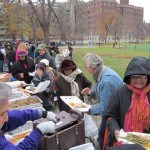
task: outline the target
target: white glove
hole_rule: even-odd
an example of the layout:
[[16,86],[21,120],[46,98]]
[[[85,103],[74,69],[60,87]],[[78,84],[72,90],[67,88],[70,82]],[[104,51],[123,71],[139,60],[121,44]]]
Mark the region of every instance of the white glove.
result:
[[54,133],[55,131],[55,126],[54,122],[50,121],[46,122],[45,122],[38,124],[40,125],[35,126],[43,133],[41,134]]
[[46,118],[51,121],[57,122],[56,117],[56,115],[52,112],[48,111],[47,113],[47,117]]

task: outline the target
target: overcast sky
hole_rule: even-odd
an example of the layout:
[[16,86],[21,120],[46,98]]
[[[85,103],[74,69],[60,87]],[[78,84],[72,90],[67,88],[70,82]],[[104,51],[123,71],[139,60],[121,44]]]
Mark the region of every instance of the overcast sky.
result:
[[[146,22],[150,22],[150,0],[129,0],[130,5],[134,5],[137,6],[145,8],[144,9],[144,19]],[[57,0],[55,1],[64,2],[65,1],[66,3],[67,0]],[[121,0],[115,0],[119,2]],[[86,1],[90,1],[88,0],[83,0]]]

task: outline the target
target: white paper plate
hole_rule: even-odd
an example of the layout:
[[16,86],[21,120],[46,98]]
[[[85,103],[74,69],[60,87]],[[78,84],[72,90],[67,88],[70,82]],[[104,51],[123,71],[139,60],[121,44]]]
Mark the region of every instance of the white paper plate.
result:
[[[76,108],[71,106],[70,103],[83,103],[83,101],[81,101],[78,97],[74,96],[60,96],[60,97],[70,108],[80,110],[78,111],[84,112],[88,112],[89,108],[91,108],[91,106],[87,104],[86,103],[87,107],[85,108]],[[84,102],[84,104],[85,104],[85,103]]]
[[34,91],[31,91],[27,89],[31,87],[26,87],[25,91],[32,94],[40,93],[46,90],[46,89],[50,84],[50,80],[45,80],[47,81],[41,82],[39,83],[37,87],[36,87]]

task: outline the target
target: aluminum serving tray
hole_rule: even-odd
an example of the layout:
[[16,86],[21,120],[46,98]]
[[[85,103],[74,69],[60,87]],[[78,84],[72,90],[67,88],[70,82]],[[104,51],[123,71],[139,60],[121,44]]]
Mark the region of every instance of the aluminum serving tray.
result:
[[21,133],[25,131],[32,130],[33,129],[33,125],[32,121],[27,121],[25,125],[18,127],[18,128],[8,132],[10,135],[13,135]]
[[10,102],[12,100],[23,98],[29,97],[27,96],[18,88],[14,88],[13,90],[12,88],[12,94],[10,98]]
[[11,109],[20,109],[18,110],[27,109],[31,109],[39,107],[42,107],[42,103],[41,105],[42,101],[39,97],[35,96],[31,96],[27,97],[14,99],[12,99],[9,103],[10,106],[12,105],[10,104],[18,101],[29,99],[32,98],[37,100],[38,102],[34,104],[29,104],[22,106],[14,108],[15,107],[12,108],[10,107],[10,111]]
[[[8,132],[10,133],[8,134],[14,135],[15,134],[19,134],[20,133],[28,130],[32,130],[33,128],[33,122],[31,121],[27,121],[25,125],[18,127],[18,128]],[[32,109],[38,109],[40,111],[44,111],[46,110],[42,107],[39,107],[35,108]]]

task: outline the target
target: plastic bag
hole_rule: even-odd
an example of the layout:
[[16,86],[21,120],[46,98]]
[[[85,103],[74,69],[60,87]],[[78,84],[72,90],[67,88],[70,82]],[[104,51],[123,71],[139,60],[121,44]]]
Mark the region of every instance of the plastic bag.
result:
[[85,127],[85,135],[86,137],[90,137],[94,138],[94,136],[98,136],[98,129],[96,125],[91,116],[85,113],[84,116],[83,121],[84,119]]

